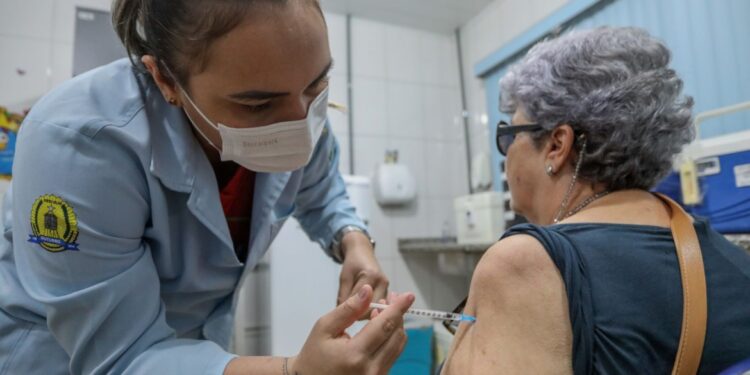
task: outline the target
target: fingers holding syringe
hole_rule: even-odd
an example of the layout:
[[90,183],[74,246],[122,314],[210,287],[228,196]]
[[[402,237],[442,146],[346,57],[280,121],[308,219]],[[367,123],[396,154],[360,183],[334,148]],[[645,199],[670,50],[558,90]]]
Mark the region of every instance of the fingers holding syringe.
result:
[[[390,291],[387,296],[387,299],[381,299],[377,301],[378,304],[383,305],[390,305],[393,300],[400,295],[405,294],[405,293],[400,294]],[[379,315],[382,310],[378,308],[373,308],[370,313],[370,319],[373,319]]]
[[397,335],[401,336],[404,332],[403,325],[403,316],[416,299],[413,293],[406,293],[401,295],[389,296],[389,306],[375,315],[369,323],[352,339],[352,343],[366,353],[373,355],[386,347],[398,346],[402,343],[398,340],[389,340],[393,335]]
[[[374,319],[380,314],[381,310],[377,308],[372,308],[370,312],[370,320]],[[376,302],[382,305],[386,305],[387,303],[388,302],[384,299],[381,299]]]

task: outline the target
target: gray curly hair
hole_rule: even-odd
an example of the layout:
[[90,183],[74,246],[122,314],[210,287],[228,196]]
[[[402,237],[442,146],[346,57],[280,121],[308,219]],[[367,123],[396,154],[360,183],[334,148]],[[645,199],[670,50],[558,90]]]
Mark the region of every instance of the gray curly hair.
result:
[[[584,31],[576,31],[535,45],[519,63],[513,66],[500,82],[501,90],[500,107],[503,112],[512,114],[520,107],[528,118],[550,130],[561,124],[569,124],[575,132],[587,135],[587,151],[581,166],[579,177],[587,181],[606,185],[610,190],[633,189],[650,189],[670,171],[673,156],[695,137],[692,122],[693,97],[682,95],[683,82],[669,66],[670,52],[664,44],[641,29],[602,27]],[[538,146],[549,132],[539,132],[533,135]]]

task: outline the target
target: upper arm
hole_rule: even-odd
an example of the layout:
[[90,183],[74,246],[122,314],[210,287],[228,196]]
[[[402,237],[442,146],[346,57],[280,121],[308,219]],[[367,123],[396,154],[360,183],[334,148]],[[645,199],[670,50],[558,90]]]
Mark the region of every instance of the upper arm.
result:
[[565,287],[559,272],[541,244],[531,236],[517,235],[503,239],[488,250],[479,263],[473,276],[466,313],[477,317],[476,324],[462,325],[457,333],[444,374],[553,373],[572,373],[572,336]]
[[[138,153],[114,132],[92,138],[65,127],[41,123],[28,123],[23,131],[14,171],[13,190],[13,249],[21,283],[28,294],[43,306],[48,328],[59,344],[70,356],[70,372],[75,373],[167,373],[193,361],[194,372],[203,371],[201,363],[215,362],[218,357],[228,361],[228,355],[214,344],[174,340],[174,331],[166,322],[164,306],[161,300],[159,276],[143,234],[150,217],[149,195]],[[183,362],[175,362],[175,357],[197,357]]]
[[[21,266],[29,267],[30,272],[23,275],[30,290],[36,293],[37,298],[54,300],[62,295],[111,279],[136,263],[144,251],[142,238],[149,215],[148,193],[143,173],[135,153],[113,141],[93,139],[70,128],[44,123],[32,122],[24,125],[14,166],[13,193],[13,215],[14,247]],[[58,249],[48,243],[55,239],[67,242],[76,249]]]

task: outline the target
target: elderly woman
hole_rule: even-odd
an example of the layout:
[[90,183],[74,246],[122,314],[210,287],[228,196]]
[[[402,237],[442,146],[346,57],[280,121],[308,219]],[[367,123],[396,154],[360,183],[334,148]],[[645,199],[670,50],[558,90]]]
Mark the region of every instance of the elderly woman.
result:
[[[669,66],[670,50],[643,30],[628,28],[601,28],[568,34],[539,44],[501,80],[501,109],[512,116],[511,125],[499,124],[498,148],[504,155],[513,208],[532,222],[511,228],[483,257],[475,271],[465,312],[478,318],[476,324],[460,326],[442,375],[493,374],[603,373],[608,374],[669,373],[673,367],[680,337],[683,307],[680,271],[670,228],[670,212],[663,202],[648,191],[670,170],[672,158],[694,136],[691,121],[692,98],[681,95],[683,82]],[[707,330],[699,373],[715,373],[750,355],[750,257],[710,228],[705,220],[695,219],[693,223],[702,249],[706,275],[708,311]]]

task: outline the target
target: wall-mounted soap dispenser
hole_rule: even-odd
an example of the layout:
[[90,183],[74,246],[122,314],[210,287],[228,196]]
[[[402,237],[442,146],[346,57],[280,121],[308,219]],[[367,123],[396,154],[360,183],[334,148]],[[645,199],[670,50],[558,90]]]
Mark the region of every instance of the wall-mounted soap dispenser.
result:
[[382,206],[399,206],[408,205],[416,199],[417,192],[415,179],[407,165],[398,163],[398,150],[389,150],[386,153],[385,163],[376,166],[372,180],[373,192],[377,203]]

